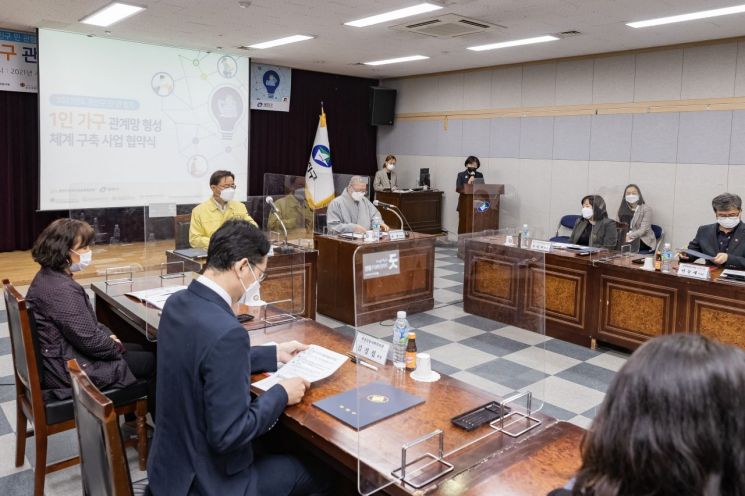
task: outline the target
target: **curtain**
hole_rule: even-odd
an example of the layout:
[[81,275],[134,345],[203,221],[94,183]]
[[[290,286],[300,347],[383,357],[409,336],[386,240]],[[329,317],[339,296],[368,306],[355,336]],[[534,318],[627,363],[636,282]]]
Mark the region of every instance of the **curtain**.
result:
[[369,125],[369,87],[378,85],[378,80],[336,75],[293,69],[290,108],[290,112],[251,110],[250,120],[249,195],[259,195],[263,194],[263,176],[266,172],[304,176],[317,127],[322,101],[326,114],[333,169],[334,173],[356,174],[372,176],[377,171],[376,148],[377,127]]
[[37,212],[39,197],[38,97],[36,93],[27,93],[0,91],[0,252],[29,249],[38,235],[44,227],[57,218],[66,216],[68,212]]

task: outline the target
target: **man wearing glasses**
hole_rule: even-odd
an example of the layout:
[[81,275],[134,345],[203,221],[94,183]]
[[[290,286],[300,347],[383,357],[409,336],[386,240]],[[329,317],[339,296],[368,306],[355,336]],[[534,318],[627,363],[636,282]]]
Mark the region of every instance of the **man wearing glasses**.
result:
[[232,172],[224,170],[217,170],[210,176],[210,187],[212,191],[212,197],[197,206],[192,211],[189,233],[189,242],[192,247],[207,249],[211,235],[226,221],[230,219],[240,219],[245,220],[257,227],[256,223],[248,214],[245,205],[241,202],[233,199],[236,191],[235,178]]
[[[740,218],[741,214],[742,200],[737,194],[724,193],[712,199],[712,205],[717,222],[699,227],[695,239],[689,243],[688,248],[713,257],[709,262],[722,267],[732,269],[745,269],[745,226]],[[680,253],[680,260],[684,262],[691,262],[695,260],[694,256],[684,253]]]

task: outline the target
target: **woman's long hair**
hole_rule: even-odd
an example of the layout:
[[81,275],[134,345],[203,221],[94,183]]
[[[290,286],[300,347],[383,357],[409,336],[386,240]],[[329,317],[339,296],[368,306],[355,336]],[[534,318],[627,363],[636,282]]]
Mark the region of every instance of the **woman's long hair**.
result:
[[621,221],[625,217],[633,218],[634,212],[629,208],[628,204],[625,199],[626,193],[629,187],[634,187],[638,192],[639,199],[637,205],[645,204],[642,193],[638,185],[632,183],[627,185],[624,189],[620,205],[618,211],[618,220]]
[[652,339],[638,349],[616,375],[583,444],[582,466],[577,475],[572,494],[579,496],[676,496],[685,495],[708,496],[745,496],[745,350],[715,342],[700,335],[686,334],[673,334]]

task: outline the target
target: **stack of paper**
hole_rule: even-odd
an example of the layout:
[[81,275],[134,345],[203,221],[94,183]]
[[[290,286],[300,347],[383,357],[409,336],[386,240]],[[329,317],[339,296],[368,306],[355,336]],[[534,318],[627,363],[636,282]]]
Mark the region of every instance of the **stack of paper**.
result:
[[279,382],[285,379],[296,377],[300,377],[312,383],[321,380],[330,376],[350,358],[345,355],[340,354],[320,346],[314,345],[310,345],[308,349],[299,353],[291,360],[279,369],[279,371],[260,381],[253,383],[253,385],[262,390],[266,391]]
[[180,285],[180,286],[159,287],[157,288],[132,292],[126,293],[127,296],[131,296],[141,301],[149,304],[161,310],[162,310],[167,299],[173,294],[182,290],[187,289],[187,286]]

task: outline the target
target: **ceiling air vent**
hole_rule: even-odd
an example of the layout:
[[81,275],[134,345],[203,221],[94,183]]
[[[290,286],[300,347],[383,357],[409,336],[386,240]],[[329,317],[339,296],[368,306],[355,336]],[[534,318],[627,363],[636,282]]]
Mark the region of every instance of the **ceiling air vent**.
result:
[[557,33],[555,36],[562,39],[567,38],[578,36],[583,34],[581,32],[574,30],[570,30],[565,32]]
[[505,27],[478,20],[468,18],[455,14],[448,14],[442,16],[421,21],[393,26],[392,29],[403,31],[407,31],[438,38],[450,38],[488,31]]

